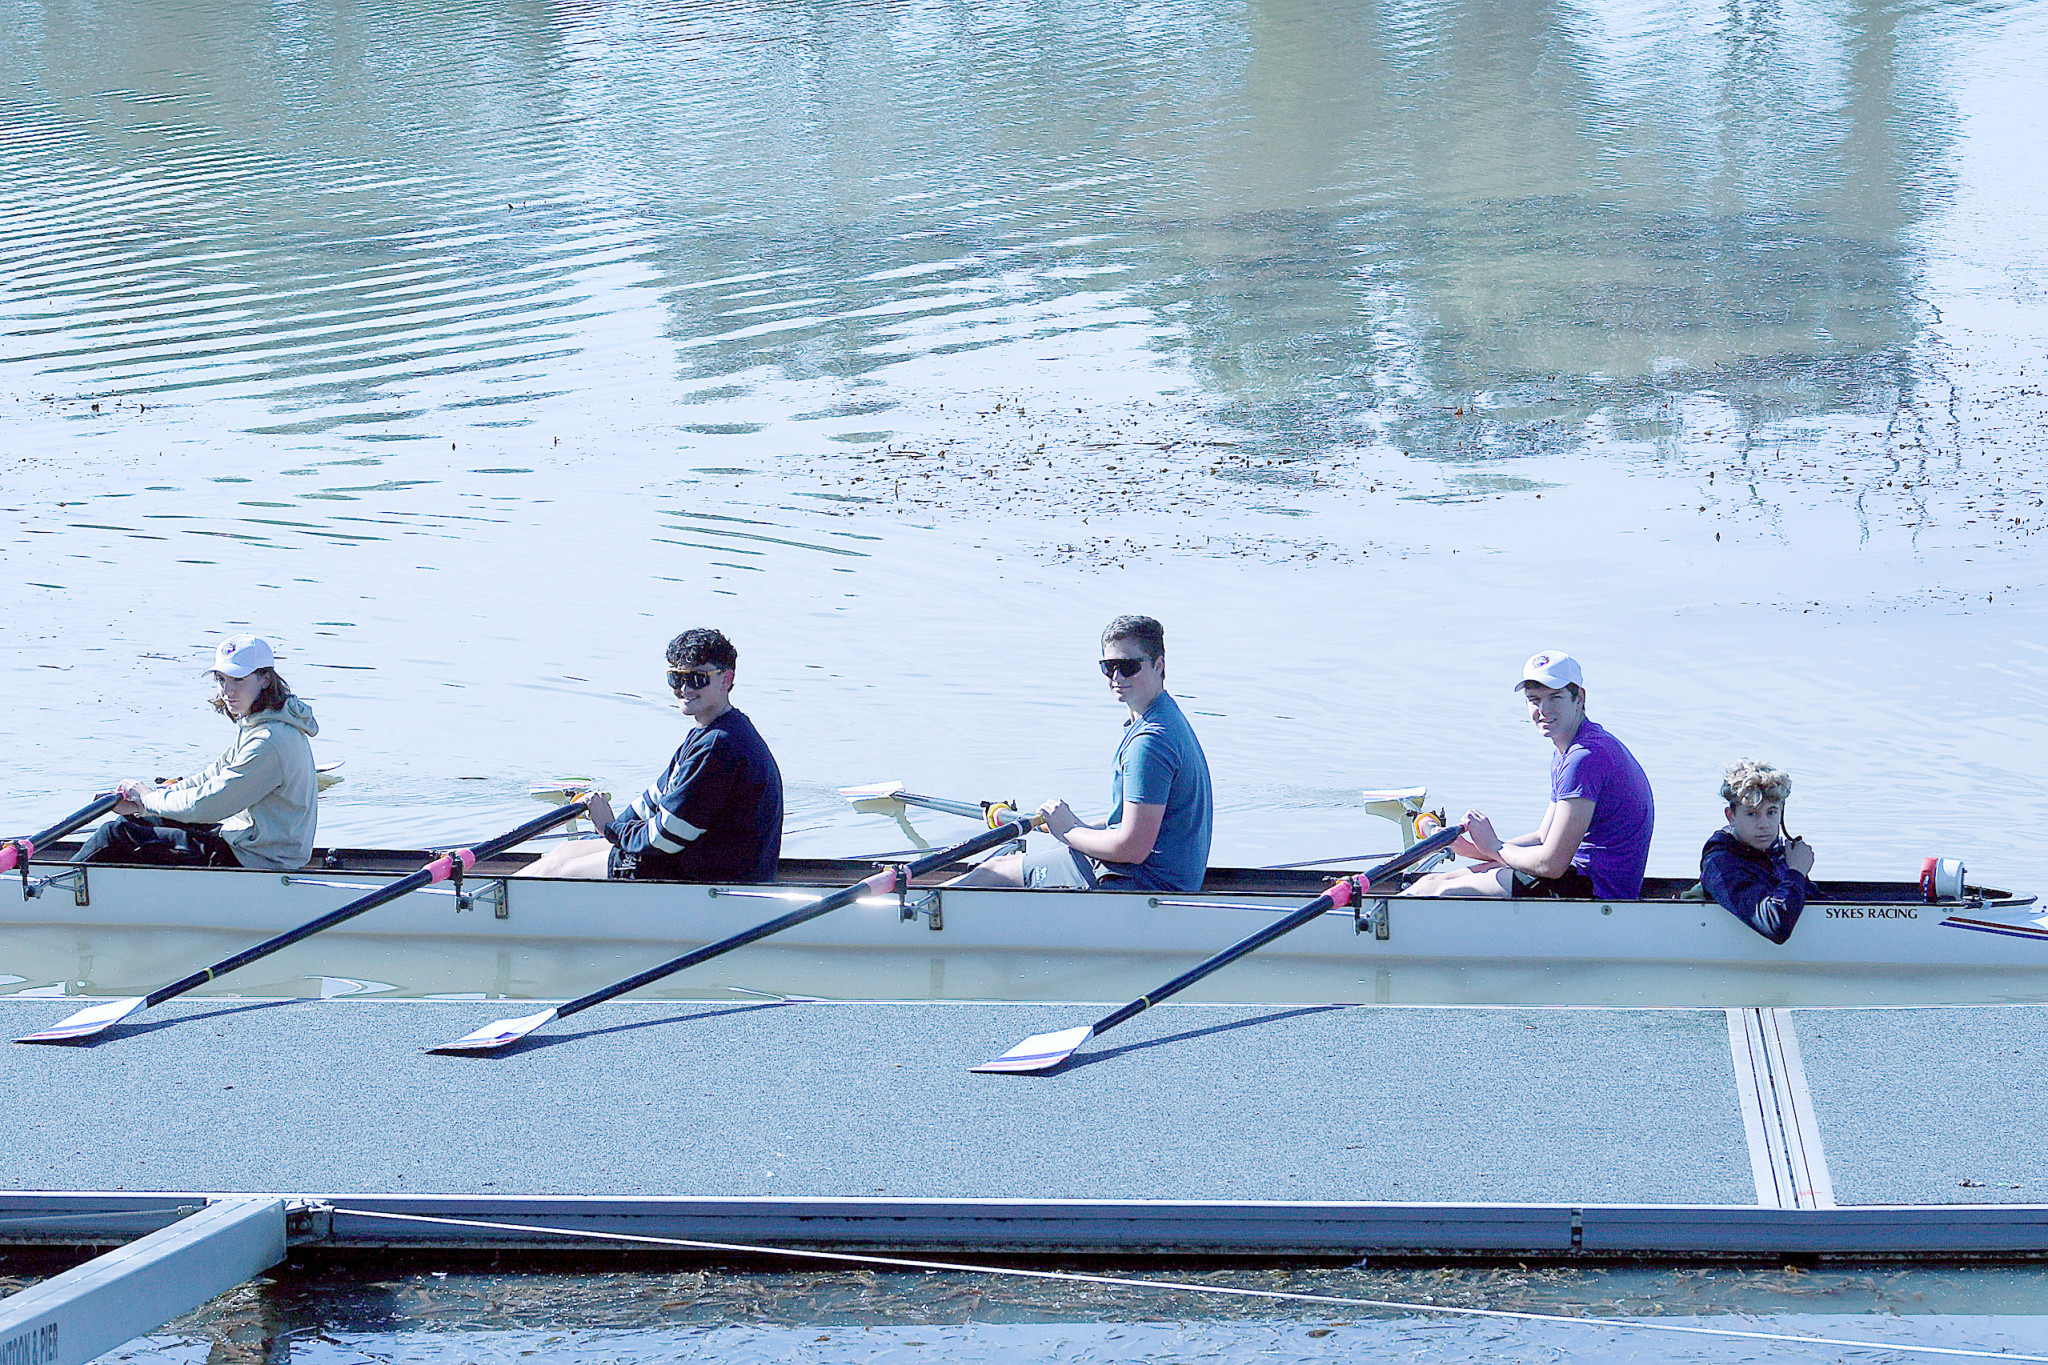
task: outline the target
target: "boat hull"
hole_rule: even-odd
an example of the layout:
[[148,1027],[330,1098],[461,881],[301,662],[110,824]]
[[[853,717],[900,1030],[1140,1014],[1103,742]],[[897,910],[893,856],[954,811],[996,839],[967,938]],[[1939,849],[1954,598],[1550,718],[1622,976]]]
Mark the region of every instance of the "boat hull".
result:
[[[1679,883],[1653,883],[1646,899],[1630,901],[1507,901],[1389,898],[1330,913],[1259,952],[1264,962],[1330,962],[1355,975],[1397,963],[1664,964],[1865,969],[2048,968],[2048,925],[2036,907],[1975,887],[1967,898],[1929,905],[1909,883],[1822,883],[1832,901],[1810,905],[1789,943],[1774,946],[1710,902],[1665,898]],[[956,977],[965,970],[996,998],[1038,961],[1205,956],[1319,894],[1327,879],[1314,873],[1216,869],[1200,895],[913,887],[905,896],[867,899],[789,930],[748,953],[867,953],[943,959]],[[871,864],[791,861],[775,887],[574,881],[509,877],[529,860],[516,854],[478,866],[461,888],[467,902],[443,886],[401,897],[308,941],[333,944],[352,939],[590,951],[608,944],[630,959],[710,942],[866,876]],[[288,874],[247,870],[93,866],[77,882],[53,881],[33,900],[0,889],[0,931],[76,933],[96,928],[255,938],[310,920],[418,867],[430,854],[410,851],[342,850],[326,866]],[[965,966],[975,956],[1003,966],[976,972]],[[37,877],[64,873],[63,865],[37,863]]]

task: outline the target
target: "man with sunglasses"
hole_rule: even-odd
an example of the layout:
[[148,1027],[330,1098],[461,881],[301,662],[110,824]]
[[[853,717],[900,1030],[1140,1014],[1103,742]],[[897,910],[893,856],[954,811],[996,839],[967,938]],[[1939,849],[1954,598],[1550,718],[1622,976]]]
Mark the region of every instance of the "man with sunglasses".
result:
[[778,764],[748,717],[731,705],[729,694],[735,682],[737,651],[720,631],[698,627],[669,642],[667,682],[695,726],[662,775],[625,810],[615,815],[604,796],[593,793],[589,814],[601,837],[568,842],[540,857],[524,874],[538,876],[764,883],[776,880],[783,821],[783,790]]
[[1039,811],[1056,845],[989,860],[955,884],[1048,888],[1196,891],[1205,879],[1212,832],[1213,802],[1207,760],[1187,719],[1165,687],[1163,627],[1149,616],[1120,616],[1103,632],[1100,668],[1113,695],[1130,709],[1112,780],[1109,821],[1096,825],[1084,824],[1063,799],[1046,802]]

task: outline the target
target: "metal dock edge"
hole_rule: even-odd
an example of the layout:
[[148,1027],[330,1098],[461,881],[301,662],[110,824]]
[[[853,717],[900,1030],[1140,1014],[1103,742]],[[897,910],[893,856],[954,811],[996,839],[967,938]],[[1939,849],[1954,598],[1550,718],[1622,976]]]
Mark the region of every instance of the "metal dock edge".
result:
[[[227,1196],[95,1258],[0,1300],[0,1360],[12,1365],[82,1365],[241,1284],[281,1261],[287,1252],[287,1216],[282,1200],[257,1196]],[[121,1217],[132,1216],[133,1210],[114,1210]]]
[[[690,1250],[607,1240],[606,1234],[769,1247],[933,1255],[1200,1257],[1514,1256],[1673,1259],[1788,1255],[2030,1257],[2048,1255],[2048,1205],[2015,1204],[1786,1209],[1738,1205],[1551,1205],[1218,1201],[977,1200],[309,1194],[275,1197],[316,1211],[296,1218],[294,1245],[345,1250],[636,1251],[667,1255]],[[10,1194],[0,1197],[0,1246],[100,1245],[121,1235],[114,1228],[170,1223],[169,1210],[203,1205],[206,1194]],[[366,1216],[373,1214],[518,1226],[480,1227]]]

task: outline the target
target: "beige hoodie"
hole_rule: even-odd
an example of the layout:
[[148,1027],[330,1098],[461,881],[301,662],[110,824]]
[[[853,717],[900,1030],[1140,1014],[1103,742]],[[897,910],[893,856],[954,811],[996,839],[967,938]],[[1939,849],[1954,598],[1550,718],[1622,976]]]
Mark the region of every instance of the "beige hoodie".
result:
[[148,815],[193,824],[220,823],[220,832],[244,867],[278,870],[298,869],[310,861],[316,833],[317,776],[308,737],[318,733],[318,724],[306,702],[292,696],[281,711],[260,711],[241,720],[236,741],[220,758],[199,773],[142,793],[142,805]]

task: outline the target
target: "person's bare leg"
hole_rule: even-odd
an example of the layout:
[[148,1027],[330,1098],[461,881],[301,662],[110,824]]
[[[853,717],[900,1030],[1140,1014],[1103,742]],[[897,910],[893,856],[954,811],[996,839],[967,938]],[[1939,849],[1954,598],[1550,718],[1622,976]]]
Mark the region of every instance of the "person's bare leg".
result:
[[515,875],[600,880],[607,876],[610,842],[600,838],[584,838],[564,842],[551,849]]
[[947,883],[948,886],[965,887],[981,886],[1021,888],[1023,884],[1023,854],[1007,854],[985,861],[967,873]]
[[1407,896],[1427,896],[1481,898],[1510,898],[1512,872],[1503,866],[1495,865],[1470,871],[1458,870],[1426,874],[1401,893]]

